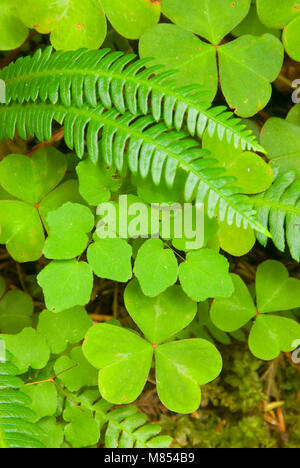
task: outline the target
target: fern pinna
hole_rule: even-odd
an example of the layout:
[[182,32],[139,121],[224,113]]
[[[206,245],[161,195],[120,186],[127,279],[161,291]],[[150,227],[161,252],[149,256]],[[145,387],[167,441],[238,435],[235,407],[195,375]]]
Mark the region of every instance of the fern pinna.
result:
[[98,140],[102,128],[102,147],[106,165],[114,165],[120,171],[125,165],[125,153],[126,163],[133,174],[139,173],[144,179],[151,173],[153,181],[158,185],[164,175],[167,186],[172,188],[178,169],[183,169],[187,174],[185,186],[185,200],[196,198],[198,203],[206,200],[209,217],[217,216],[231,224],[246,227],[250,226],[267,236],[269,232],[255,219],[255,214],[246,197],[240,194],[240,189],[234,186],[235,178],[224,175],[225,170],[216,166],[216,161],[207,157],[209,153],[199,147],[199,143],[182,131],[169,130],[164,123],[156,123],[150,115],[137,117],[128,112],[121,114],[114,109],[106,110],[101,104],[95,108],[68,106],[60,102],[54,104],[47,102],[28,103],[21,104],[15,103],[8,106],[0,106],[0,140],[8,137],[13,138],[16,129],[21,137],[27,139],[27,133],[42,141],[51,139],[53,120],[64,125],[64,137],[67,145],[80,157],[84,155],[85,136],[90,157],[95,163],[99,155]]
[[151,424],[147,423],[148,417],[143,413],[139,412],[136,406],[131,405],[115,407],[103,399],[98,400],[94,404],[93,391],[88,390],[76,399],[81,407],[91,411],[94,415],[95,419],[98,423],[100,432],[104,440],[103,441],[106,448],[168,448],[172,442],[172,437],[165,435],[161,435],[161,427],[156,424]]
[[5,81],[7,103],[14,101],[20,102],[42,100],[56,104],[60,101],[67,106],[74,104],[79,108],[85,103],[94,108],[100,103],[108,109],[113,106],[123,115],[127,109],[134,115],[152,113],[154,120],[157,122],[163,119],[168,128],[174,127],[178,130],[182,129],[185,122],[188,130],[192,136],[196,134],[201,137],[207,127],[211,136],[216,132],[221,140],[225,136],[229,142],[233,140],[235,146],[241,145],[243,149],[265,152],[251,131],[246,129],[245,125],[223,106],[213,107],[207,101],[207,94],[201,87],[196,85],[178,88],[172,79],[176,71],[162,70],[162,66],[148,66],[151,59],[137,60],[135,54],[125,55],[121,52],[112,52],[108,49],[96,50],[58,51],[53,53],[53,49],[49,47],[44,51],[38,50],[33,57],[21,58],[1,71],[0,78]]
[[[263,194],[256,196],[252,200],[257,211],[257,218],[267,229],[269,228],[274,244],[280,251],[285,252],[286,240],[292,256],[296,261],[300,262],[300,181],[297,177],[295,171],[289,171],[276,178],[275,182],[268,191]],[[268,239],[262,233],[257,233],[257,238],[262,245],[266,246]]]
[[[12,362],[6,361],[0,361],[0,448],[45,448],[39,440],[43,432],[41,428],[35,424],[31,422],[35,415],[31,409],[27,407],[31,402],[30,398],[19,390],[23,385],[22,380],[16,376],[19,374],[17,367]],[[7,350],[6,355],[7,359],[11,360],[13,358]]]

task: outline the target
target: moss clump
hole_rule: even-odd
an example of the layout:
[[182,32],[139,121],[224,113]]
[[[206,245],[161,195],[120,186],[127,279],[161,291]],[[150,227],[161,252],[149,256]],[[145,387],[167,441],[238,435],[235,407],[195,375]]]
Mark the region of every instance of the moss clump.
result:
[[[181,447],[207,448],[298,448],[300,444],[300,409],[299,386],[299,374],[282,355],[276,363],[267,363],[258,360],[251,356],[246,345],[227,346],[222,351],[224,358],[224,370],[221,377],[213,383],[204,388],[201,408],[191,416],[175,416],[171,418],[164,416],[161,421],[165,429]],[[269,424],[265,421],[264,403],[269,403],[276,400],[274,393],[284,402],[283,413],[286,426],[286,432],[279,431],[278,426]],[[275,372],[269,372],[270,366],[274,366]]]

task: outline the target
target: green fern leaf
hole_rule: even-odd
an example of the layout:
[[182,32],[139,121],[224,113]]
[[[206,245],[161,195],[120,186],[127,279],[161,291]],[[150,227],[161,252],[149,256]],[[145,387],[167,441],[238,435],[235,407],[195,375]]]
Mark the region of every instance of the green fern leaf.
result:
[[240,143],[243,149],[265,152],[251,131],[246,129],[244,124],[223,106],[213,107],[206,101],[207,93],[199,86],[194,85],[178,88],[172,78],[177,71],[161,70],[163,66],[152,66],[145,68],[150,59],[137,60],[135,55],[125,55],[121,52],[110,52],[109,48],[96,51],[81,50],[64,52],[60,51],[53,53],[51,46],[43,52],[39,49],[33,57],[21,58],[1,71],[0,78],[6,82],[7,103],[14,101],[22,103],[29,100],[35,101],[39,98],[44,102],[49,99],[54,105],[60,100],[66,106],[73,104],[79,107],[85,103],[95,108],[100,103],[107,108],[115,106],[122,115],[127,109],[134,115],[141,113],[146,115],[150,111],[157,122],[163,119],[168,128],[175,127],[178,131],[182,128],[185,121],[190,134],[202,136],[207,126],[211,137],[216,131],[221,141],[226,136],[228,142],[233,141],[236,148]]
[[99,153],[98,142],[100,129],[102,132],[102,146],[105,163],[109,166],[114,165],[120,172],[127,164],[133,175],[138,173],[145,179],[150,173],[155,184],[159,185],[163,176],[169,189],[173,186],[176,174],[179,168],[183,169],[187,175],[184,192],[186,201],[194,199],[199,203],[206,201],[209,218],[217,216],[223,221],[246,228],[250,226],[267,236],[268,232],[255,218],[255,212],[249,204],[247,197],[240,194],[240,189],[231,185],[237,179],[225,176],[225,170],[216,166],[216,161],[207,157],[209,152],[200,148],[198,142],[190,138],[186,133],[169,130],[163,123],[155,123],[151,116],[136,117],[129,113],[121,114],[114,109],[106,110],[102,105],[92,109],[85,107],[68,107],[60,103],[26,103],[0,106],[0,139],[13,138],[16,130],[23,139],[27,139],[27,133],[42,141],[51,139],[53,120],[64,125],[64,136],[67,146],[81,158],[84,153],[84,146],[86,138],[89,155],[95,163],[98,159]]
[[147,424],[148,417],[143,413],[139,412],[136,406],[131,405],[129,406],[113,407],[113,405],[102,399],[93,405],[88,391],[87,394],[80,397],[79,399],[83,406],[88,408],[95,414],[95,418],[99,424],[100,430],[103,435],[106,448],[168,448],[172,442],[172,438],[164,435],[160,435],[161,431],[161,426],[154,424]]
[[[22,380],[17,377],[18,371],[17,367],[10,362],[4,362],[0,361],[0,448],[44,448],[43,444],[38,441],[38,437],[42,436],[42,430],[36,425],[31,422],[34,415],[33,411],[25,405],[30,404],[30,398],[18,389],[23,386]],[[7,352],[7,358],[11,359],[13,357]]]
[[[292,256],[296,261],[300,262],[300,179],[296,180],[296,173],[293,171],[288,171],[277,178],[269,190],[263,194],[252,199],[257,210],[257,215],[258,219],[267,229],[269,228],[275,245],[280,251],[284,252],[286,247],[286,239]],[[268,239],[262,233],[257,233],[257,238],[262,245],[266,247]]]

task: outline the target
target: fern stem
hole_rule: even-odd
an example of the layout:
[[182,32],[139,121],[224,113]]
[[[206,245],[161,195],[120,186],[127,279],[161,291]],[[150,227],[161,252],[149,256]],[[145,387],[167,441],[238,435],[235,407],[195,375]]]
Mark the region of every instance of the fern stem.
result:
[[265,208],[267,207],[270,209],[279,210],[284,211],[287,215],[288,213],[293,215],[300,216],[300,206],[294,206],[282,203],[283,202],[276,202],[272,200],[266,200],[263,198],[256,197],[252,197],[249,199],[249,203],[253,203],[255,207],[261,207]]

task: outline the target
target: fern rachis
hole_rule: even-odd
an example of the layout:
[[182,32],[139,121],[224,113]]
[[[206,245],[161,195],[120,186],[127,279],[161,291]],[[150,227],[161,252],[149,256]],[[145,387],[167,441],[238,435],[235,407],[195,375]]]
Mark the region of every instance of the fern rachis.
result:
[[265,152],[257,142],[254,135],[241,124],[241,120],[236,118],[222,106],[212,108],[206,101],[206,93],[200,86],[188,86],[178,89],[172,79],[176,71],[160,71],[162,67],[156,66],[145,68],[150,59],[136,60],[136,55],[125,55],[121,52],[109,52],[109,48],[98,51],[84,50],[52,53],[52,48],[48,48],[43,52],[39,49],[32,58],[21,58],[0,72],[0,78],[6,82],[7,103],[13,101],[22,102],[31,100],[35,101],[39,98],[43,101],[50,100],[54,105],[60,101],[69,107],[73,103],[79,107],[85,104],[95,107],[101,102],[104,107],[110,108],[114,105],[121,114],[125,113],[127,108],[134,116],[141,112],[146,115],[150,111],[157,122],[162,118],[168,127],[174,127],[179,131],[186,120],[188,130],[191,135],[202,136],[207,127],[212,136],[216,131],[221,141],[225,136],[229,142],[233,139],[235,147],[241,144],[243,149]]
[[216,161],[206,157],[208,152],[200,148],[198,143],[183,132],[170,131],[163,123],[156,123],[151,116],[136,117],[129,113],[121,115],[113,109],[107,111],[102,105],[96,108],[68,106],[61,104],[39,103],[16,104],[0,106],[1,123],[0,128],[0,139],[13,138],[16,128],[22,138],[27,139],[27,131],[31,136],[35,136],[41,141],[50,140],[52,132],[52,122],[56,121],[64,125],[64,135],[66,143],[70,149],[74,148],[77,155],[82,158],[84,151],[85,134],[89,155],[93,161],[97,162],[99,150],[98,146],[99,132],[102,128],[102,145],[105,161],[110,167],[113,163],[119,171],[124,167],[124,158],[126,153],[129,169],[135,174],[139,172],[145,179],[150,172],[155,183],[159,184],[163,175],[169,188],[173,186],[176,173],[180,166],[187,174],[185,189],[185,197],[188,201],[196,196],[197,201],[202,202],[207,199],[208,216],[212,217],[218,214],[221,220],[226,220],[230,225],[235,222],[238,226],[251,227],[268,236],[268,231],[257,222],[254,216],[254,212],[247,202],[247,197],[240,195],[238,188],[230,185],[236,180],[223,174],[225,170],[215,166]]

